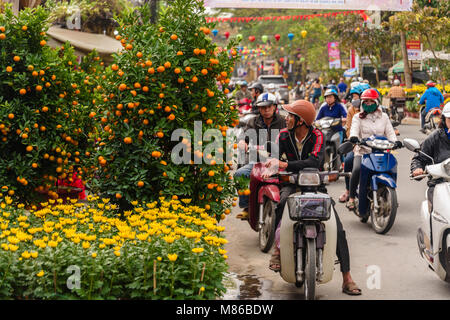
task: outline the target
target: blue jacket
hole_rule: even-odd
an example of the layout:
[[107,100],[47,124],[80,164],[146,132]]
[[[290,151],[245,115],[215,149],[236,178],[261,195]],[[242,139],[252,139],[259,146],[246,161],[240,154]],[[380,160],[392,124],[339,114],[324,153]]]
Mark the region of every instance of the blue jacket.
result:
[[424,93],[421,98],[419,102],[419,104],[423,104],[426,99],[426,112],[428,112],[432,109],[438,107],[444,102],[444,98],[441,92],[435,87],[429,87]]

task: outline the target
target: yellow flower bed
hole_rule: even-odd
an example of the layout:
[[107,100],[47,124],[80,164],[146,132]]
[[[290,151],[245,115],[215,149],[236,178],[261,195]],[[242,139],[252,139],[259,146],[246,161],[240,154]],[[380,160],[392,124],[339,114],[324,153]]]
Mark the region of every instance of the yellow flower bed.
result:
[[[403,88],[408,96],[419,94],[423,94],[427,88],[427,86],[425,85],[415,85],[411,88]],[[387,95],[390,89],[391,88],[377,88],[377,89],[380,93],[382,96]],[[436,87],[437,88],[442,92],[443,92],[443,87],[439,84],[437,84]],[[445,85],[445,90],[446,92],[450,92],[450,85]]]
[[119,217],[116,206],[109,203],[109,199],[89,198],[87,203],[78,203],[75,199],[64,205],[60,199],[41,204],[42,208],[26,212],[23,205],[13,206],[12,200],[6,196],[0,204],[0,298],[63,299],[159,299],[166,298],[199,299],[214,299],[225,291],[221,281],[226,268],[226,251],[221,247],[228,241],[221,236],[224,229],[201,208],[189,205],[189,199],[167,201],[162,197],[158,202],[146,203],[133,202],[134,209],[125,212],[124,217]]

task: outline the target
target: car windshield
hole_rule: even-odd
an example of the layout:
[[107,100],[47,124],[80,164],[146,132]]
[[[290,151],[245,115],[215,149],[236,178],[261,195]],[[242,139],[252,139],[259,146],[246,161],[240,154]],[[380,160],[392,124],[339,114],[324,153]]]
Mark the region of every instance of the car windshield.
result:
[[271,83],[280,84],[285,84],[285,79],[280,77],[262,77],[258,80],[263,84],[267,84]]

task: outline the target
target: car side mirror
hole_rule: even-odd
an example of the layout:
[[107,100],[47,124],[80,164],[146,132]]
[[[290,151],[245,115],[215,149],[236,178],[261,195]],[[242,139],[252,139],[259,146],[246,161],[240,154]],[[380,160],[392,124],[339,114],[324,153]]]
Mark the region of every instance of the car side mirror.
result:
[[353,145],[350,141],[346,141],[338,147],[338,152],[341,156],[342,155],[346,154],[352,151],[354,146]]
[[403,141],[404,146],[409,150],[413,152],[417,152],[420,151],[420,146],[419,142],[413,139],[407,138],[406,137]]

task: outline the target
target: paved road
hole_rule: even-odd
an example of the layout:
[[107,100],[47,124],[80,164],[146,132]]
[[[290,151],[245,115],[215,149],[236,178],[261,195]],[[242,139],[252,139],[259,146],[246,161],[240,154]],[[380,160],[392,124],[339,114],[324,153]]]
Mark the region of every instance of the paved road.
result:
[[[354,279],[363,291],[363,296],[351,297],[341,292],[342,278],[338,265],[336,265],[333,280],[327,284],[319,285],[316,290],[317,298],[325,300],[360,299],[450,299],[450,285],[440,280],[419,256],[416,239],[416,231],[419,225],[419,206],[425,195],[426,182],[409,181],[409,167],[412,154],[405,148],[397,151],[398,169],[398,191],[399,207],[394,227],[385,235],[377,235],[368,224],[363,224],[341,204],[337,204],[337,210],[346,231],[351,257],[351,272]],[[268,269],[270,254],[264,254],[258,248],[258,235],[249,227],[248,223],[234,218],[239,211],[236,207],[223,223],[226,227],[226,236],[229,242],[225,247],[228,251],[230,271],[238,275],[242,282],[240,298],[271,299],[303,299],[303,289],[298,289],[292,284],[287,283],[277,274]],[[400,125],[401,139],[408,137],[421,141],[426,137],[419,132],[417,124]],[[378,266],[380,273],[380,288],[369,289],[367,285],[371,266]],[[344,181],[342,180],[328,187],[330,194],[337,200],[344,187]]]

